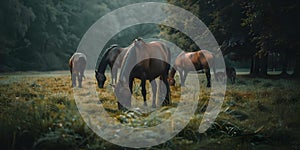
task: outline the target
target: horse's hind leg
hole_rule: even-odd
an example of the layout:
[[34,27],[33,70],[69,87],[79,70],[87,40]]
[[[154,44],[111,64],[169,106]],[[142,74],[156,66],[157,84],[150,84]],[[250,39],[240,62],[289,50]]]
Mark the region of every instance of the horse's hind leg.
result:
[[144,106],[147,106],[146,97],[146,89],[145,84],[146,86],[146,80],[144,79],[142,79],[141,85],[142,89],[141,90],[144,101]]
[[182,71],[178,73],[180,73],[181,82],[181,86],[184,87],[185,87],[185,82],[187,74],[187,72],[183,70]]
[[152,90],[152,107],[155,108],[156,108],[156,100],[157,86],[155,79],[150,81]]
[[72,83],[72,87],[76,87],[76,74],[74,73],[71,74]]
[[79,72],[81,73],[77,75],[78,81],[78,87],[81,88],[82,86],[82,84],[83,72]]
[[112,80],[111,83],[114,84],[116,84],[117,78],[117,74],[118,68],[116,67],[112,67],[111,73],[112,77],[111,76]]
[[205,72],[207,80],[207,87],[211,87],[211,78],[210,69],[205,69]]

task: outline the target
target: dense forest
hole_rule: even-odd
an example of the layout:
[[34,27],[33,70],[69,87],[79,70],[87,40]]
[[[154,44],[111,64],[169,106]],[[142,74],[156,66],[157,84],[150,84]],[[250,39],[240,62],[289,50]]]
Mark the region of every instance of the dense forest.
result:
[[[75,52],[80,40],[83,35],[92,24],[102,16],[113,10],[123,6],[141,1],[135,0],[131,1],[127,0],[122,1],[116,0],[91,0],[87,1],[77,0],[67,0],[63,1],[55,0],[2,0],[0,6],[0,50],[0,72],[14,71],[37,70],[41,71],[50,70],[60,70],[67,69],[67,59]],[[223,54],[228,62],[238,62],[245,61],[249,62],[250,73],[254,75],[267,75],[268,67],[268,62],[272,61],[271,65],[280,66],[283,75],[287,75],[287,70],[290,69],[294,70],[294,74],[299,74],[299,65],[297,65],[295,60],[300,54],[300,44],[298,36],[300,23],[296,16],[299,14],[299,1],[295,0],[275,0],[271,1],[249,0],[243,1],[237,0],[167,0],[168,3],[184,8],[200,18],[208,27],[214,35],[221,47]],[[198,49],[196,45],[186,36],[182,33],[166,26],[140,25],[128,29],[113,38],[109,44],[115,43],[125,46],[129,44],[134,37],[159,37],[173,42],[182,48],[187,51],[193,51]],[[273,59],[279,59],[274,65]]]
[[[179,6],[191,12],[199,17],[208,27],[213,34],[220,45],[223,53],[226,57],[224,57],[233,61],[238,61],[249,60],[250,73],[253,75],[259,75],[263,76],[267,75],[268,65],[271,60],[267,60],[273,55],[276,54],[281,61],[275,62],[281,66],[282,75],[286,77],[288,66],[298,67],[294,69],[296,75],[300,65],[295,64],[295,59],[299,57],[300,52],[299,31],[300,21],[296,18],[299,13],[299,1],[293,0],[287,0],[283,1],[279,0],[268,1],[254,0],[190,0],[168,0],[169,3]],[[175,42],[181,46],[179,47],[188,47],[189,51],[193,51],[197,50],[196,45],[183,34],[170,28],[162,27],[161,35],[168,40]]]
[[[78,0],[67,0],[63,1],[57,0],[4,0],[0,2],[0,50],[0,72],[36,70],[40,71],[53,70],[64,70],[68,69],[67,62],[71,55],[75,52],[80,40],[89,27],[102,16],[113,10],[126,5],[139,2],[139,0],[90,0],[86,1]],[[135,36],[146,36],[144,32],[146,24],[141,26],[133,27],[119,34],[122,35],[133,35],[136,33],[140,34]],[[156,26],[150,25],[149,33],[159,33]],[[121,37],[121,42],[119,39],[117,44],[125,45]],[[126,45],[129,40],[125,40]],[[116,35],[115,39],[119,37]],[[111,39],[113,43],[115,40]]]

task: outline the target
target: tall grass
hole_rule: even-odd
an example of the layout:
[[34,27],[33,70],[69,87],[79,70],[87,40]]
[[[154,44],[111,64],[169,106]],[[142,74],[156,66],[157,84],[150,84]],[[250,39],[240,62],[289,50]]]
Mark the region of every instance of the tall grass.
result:
[[[299,148],[300,108],[299,100],[300,96],[299,85],[294,84],[294,80],[276,80],[243,78],[239,77],[236,84],[228,84],[226,95],[221,112],[210,128],[204,133],[199,133],[198,128],[200,124],[210,96],[210,89],[202,87],[197,110],[187,126],[174,138],[163,144],[150,148],[153,149],[176,149],[217,148],[239,148],[243,149],[256,148],[275,148],[292,149]],[[115,149],[121,149],[121,147],[116,146],[105,141],[92,132],[86,125],[78,112],[73,96],[73,91],[70,87],[70,79],[67,75],[60,77],[42,77],[26,78],[16,82],[6,82],[0,88],[0,141],[1,149]],[[134,126],[154,126],[163,119],[168,117],[167,111],[161,110],[155,118],[148,120],[144,119],[149,115],[140,115],[135,113],[118,111],[112,91],[107,89],[97,89],[102,93],[99,96],[99,102],[105,106],[109,111],[110,115],[125,125]],[[177,86],[171,88],[172,94],[172,98],[176,104],[179,100],[181,87]],[[139,99],[141,99],[138,86],[135,86],[135,96]],[[94,79],[90,78],[84,83],[95,84]],[[174,105],[163,109],[171,109],[177,107]],[[7,78],[1,78],[0,81],[7,80]]]

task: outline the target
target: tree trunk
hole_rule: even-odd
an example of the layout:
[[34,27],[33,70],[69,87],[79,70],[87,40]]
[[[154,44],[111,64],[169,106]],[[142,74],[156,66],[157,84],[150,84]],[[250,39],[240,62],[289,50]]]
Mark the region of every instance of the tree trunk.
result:
[[282,71],[280,75],[283,77],[286,77],[290,75],[287,73],[288,61],[289,58],[287,57],[289,56],[286,52],[282,54]]
[[252,57],[251,62],[251,66],[250,75],[255,76],[257,76],[259,72],[260,64],[258,55],[254,54]]
[[[295,63],[293,75],[291,75],[295,78],[299,79],[300,77],[300,64],[297,60]],[[299,58],[300,56],[296,57]]]
[[252,56],[251,59],[250,74],[251,76],[254,72],[254,56]]
[[268,66],[268,54],[266,53],[267,54],[263,54],[261,58],[261,62],[260,67],[261,71],[260,69],[260,75],[263,76],[267,76]]

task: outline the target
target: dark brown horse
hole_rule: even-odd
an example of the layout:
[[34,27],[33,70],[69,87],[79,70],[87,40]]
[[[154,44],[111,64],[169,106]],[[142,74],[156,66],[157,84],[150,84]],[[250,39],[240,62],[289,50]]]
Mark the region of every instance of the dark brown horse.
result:
[[[175,81],[174,78],[176,71],[176,69],[179,73],[181,81],[181,86],[185,86],[185,80],[188,73],[188,72],[193,71],[197,71],[204,70],[207,80],[207,87],[210,87],[211,85],[211,77],[209,64],[214,65],[214,61],[215,57],[212,53],[206,50],[198,50],[200,51],[192,52],[183,52],[179,54],[175,60],[174,64],[170,72],[169,78],[168,79],[171,86],[175,85]],[[213,70],[215,73],[215,69],[213,66]]]
[[[231,81],[232,84],[234,84],[236,79],[236,71],[234,67],[226,67],[226,73],[227,79]],[[219,82],[220,81],[221,81],[225,83],[225,72],[217,72],[215,75]]]
[[77,76],[78,83],[78,87],[82,87],[82,79],[84,76],[85,78],[84,73],[86,66],[87,60],[86,56],[82,53],[77,53],[77,52],[72,55],[72,56],[69,60],[69,66],[71,75],[72,83],[72,87],[75,87],[76,85],[76,78]]
[[123,60],[125,54],[127,50],[127,48],[123,48],[119,47],[116,45],[112,45],[111,47],[106,50],[100,62],[97,70],[95,70],[95,76],[97,80],[98,86],[99,88],[103,88],[104,84],[106,80],[105,71],[107,66],[109,65],[111,69],[111,84],[115,84],[115,82],[117,79],[117,72],[120,67]]
[[117,98],[118,102],[118,109],[124,109],[123,105],[128,108],[131,107],[131,96],[134,78],[137,78],[141,80],[142,93],[144,102],[144,106],[147,106],[146,97],[146,80],[150,81],[152,88],[152,107],[156,107],[156,99],[157,85],[154,78],[160,77],[161,81],[166,85],[166,95],[163,102],[163,106],[169,104],[170,100],[170,90],[169,85],[167,80],[168,74],[170,67],[169,63],[170,61],[170,52],[168,48],[163,43],[158,41],[154,41],[149,43],[145,43],[142,39],[136,39],[129,47],[122,64],[121,71],[118,81],[115,88],[115,94]]

